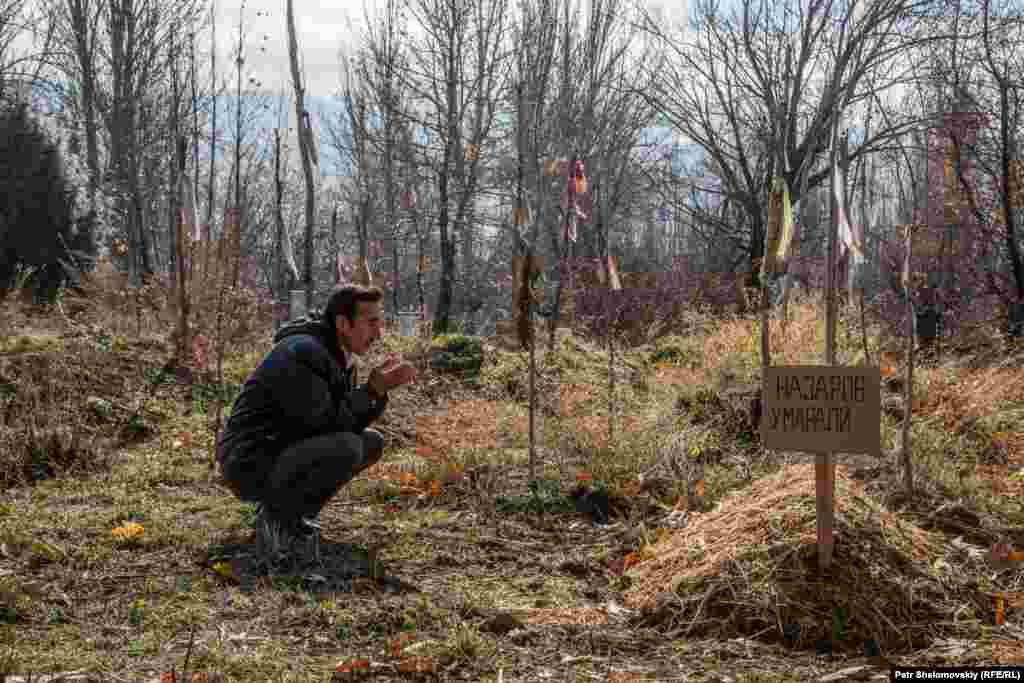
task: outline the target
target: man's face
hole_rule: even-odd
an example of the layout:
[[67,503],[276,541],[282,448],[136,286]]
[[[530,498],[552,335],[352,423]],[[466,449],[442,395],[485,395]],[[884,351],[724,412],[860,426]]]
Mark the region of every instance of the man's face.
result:
[[381,302],[368,302],[362,301],[357,303],[358,310],[356,319],[354,323],[350,323],[344,315],[337,315],[335,319],[335,325],[337,333],[337,341],[339,346],[349,352],[358,355],[363,355],[369,349],[370,345],[380,338],[382,322],[381,311]]

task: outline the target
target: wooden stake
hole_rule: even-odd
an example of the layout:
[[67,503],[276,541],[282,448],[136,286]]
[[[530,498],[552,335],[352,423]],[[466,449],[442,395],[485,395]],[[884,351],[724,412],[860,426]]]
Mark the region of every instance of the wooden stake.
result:
[[[834,542],[833,531],[835,466],[833,453],[817,454],[815,472],[816,476],[817,534],[819,568],[823,571],[828,570],[831,565]],[[830,174],[830,193],[831,219],[828,235],[825,303],[826,315],[825,364],[835,365],[835,344],[836,322],[835,299],[835,258],[838,227],[838,212],[832,175],[835,171],[838,137],[838,115],[833,123]]]
[[819,567],[823,570],[827,570],[831,564],[834,543],[833,532],[835,467],[833,453],[818,454],[815,465],[816,485],[817,519],[817,536]]

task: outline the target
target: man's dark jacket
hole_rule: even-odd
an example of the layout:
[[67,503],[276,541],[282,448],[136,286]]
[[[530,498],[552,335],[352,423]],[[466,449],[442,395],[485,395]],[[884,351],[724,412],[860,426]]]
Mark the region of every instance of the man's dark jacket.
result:
[[217,456],[228,483],[234,488],[249,491],[262,486],[278,455],[292,443],[331,432],[351,432],[359,434],[385,411],[388,397],[373,400],[366,385],[357,386],[356,365],[346,371],[344,355],[337,345],[333,328],[317,312],[292,322],[281,328],[273,337],[274,346],[244,384],[218,441]]

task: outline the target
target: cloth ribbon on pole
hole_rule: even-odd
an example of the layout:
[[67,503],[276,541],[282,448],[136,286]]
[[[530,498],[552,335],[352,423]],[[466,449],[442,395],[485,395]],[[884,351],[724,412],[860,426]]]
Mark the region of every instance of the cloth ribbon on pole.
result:
[[838,216],[838,234],[840,242],[840,259],[852,254],[852,264],[857,267],[864,263],[863,243],[860,226],[852,225],[847,215],[845,198],[845,182],[844,175],[837,162],[833,168],[833,188]]
[[769,196],[768,224],[767,228],[765,257],[762,262],[762,275],[785,272],[794,232],[793,212],[786,182],[781,176],[774,176],[773,186]]
[[589,190],[589,184],[585,173],[584,162],[577,158],[567,179],[567,187],[562,196],[562,208],[569,211],[568,239],[575,244],[577,240],[577,220],[587,221],[590,217],[591,202]]

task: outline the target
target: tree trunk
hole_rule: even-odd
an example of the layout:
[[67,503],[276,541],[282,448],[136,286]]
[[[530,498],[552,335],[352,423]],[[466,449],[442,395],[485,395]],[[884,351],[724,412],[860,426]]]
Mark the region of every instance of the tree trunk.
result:
[[1007,333],[1015,339],[1024,335],[1024,267],[1016,237],[1015,204],[1016,197],[1012,196],[1013,191],[1024,195],[1024,188],[1012,187],[1011,180],[1012,145],[1010,128],[1009,95],[1010,86],[1005,77],[999,84],[1000,96],[1000,135],[1002,183],[1001,192],[1002,206],[1005,217],[1006,236],[1005,242],[1014,278],[1016,297],[1011,296],[1008,306]]
[[96,35],[90,26],[91,6],[87,0],[68,0],[68,10],[75,43],[76,56],[81,78],[81,103],[85,132],[87,156],[87,163],[89,170],[90,210],[95,214],[97,207],[95,202],[100,182],[98,139],[95,93],[95,79],[96,75],[95,52]]
[[169,164],[170,190],[168,234],[169,258],[169,277],[171,289],[184,284],[179,278],[177,264],[179,258],[181,245],[178,236],[180,229],[179,221],[181,200],[179,193],[179,171],[185,171],[182,166],[179,170],[178,148],[178,143],[180,135],[180,126],[178,114],[179,90],[178,72],[176,66],[177,56],[173,44],[171,50],[171,86],[172,106],[170,114],[171,141],[168,146],[172,160]]
[[461,57],[457,52],[455,43],[456,37],[454,28],[449,35],[446,58],[447,71],[446,76],[446,100],[447,110],[445,152],[439,179],[439,226],[442,275],[439,290],[438,302],[433,325],[434,335],[448,333],[453,291],[454,247],[453,236],[449,234],[449,180],[452,168],[455,164],[455,155],[461,152],[458,148],[460,139],[458,127],[459,121],[460,103],[458,99],[458,75],[457,66]]
[[[205,244],[203,270],[204,278],[209,272],[211,252],[212,223],[215,201],[216,169],[215,161],[216,157],[217,125],[218,97],[216,91],[216,21],[211,20],[212,27],[211,44],[211,83],[214,90],[214,95],[212,99],[211,126],[211,134],[209,152],[209,171],[207,189],[207,209],[201,237]],[[215,17],[216,7],[216,0],[211,0],[211,17]]]
[[393,168],[394,146],[394,132],[396,111],[393,93],[394,68],[392,47],[395,39],[394,35],[393,16],[390,6],[387,18],[387,32],[384,56],[385,62],[384,101],[384,174],[387,233],[391,236],[393,285],[391,290],[394,313],[397,317],[399,303],[398,294],[400,274],[400,266],[397,255],[398,238],[395,223],[395,201]]
[[313,307],[313,239],[315,216],[315,189],[311,155],[312,133],[304,103],[304,89],[299,68],[298,53],[294,15],[293,0],[287,0],[287,23],[291,72],[296,101],[296,124],[306,189],[305,213],[306,225],[304,251],[305,260],[304,269],[304,282],[306,290],[307,310]]
[[298,280],[299,276],[295,265],[289,236],[285,228],[282,205],[283,201],[283,184],[281,176],[281,148],[280,129],[275,129],[275,218],[276,230],[274,283],[276,291],[275,299],[281,304],[287,305],[290,300],[290,291]]

